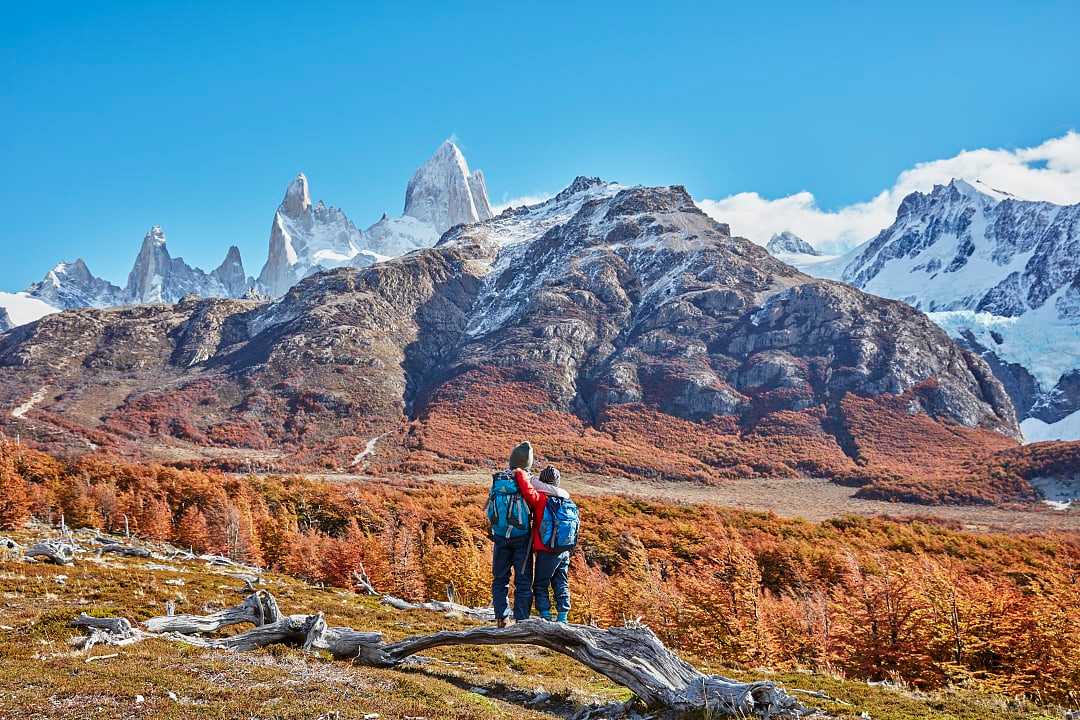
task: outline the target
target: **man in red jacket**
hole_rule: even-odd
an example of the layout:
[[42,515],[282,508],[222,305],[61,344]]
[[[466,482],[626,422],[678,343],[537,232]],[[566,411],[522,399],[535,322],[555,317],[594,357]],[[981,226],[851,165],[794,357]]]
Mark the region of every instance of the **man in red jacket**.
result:
[[559,622],[566,622],[570,606],[570,595],[568,585],[569,552],[554,553],[541,541],[540,528],[548,498],[553,495],[569,497],[568,493],[559,487],[560,475],[557,469],[549,465],[541,474],[539,482],[531,480],[527,473],[519,468],[514,470],[514,478],[519,490],[532,512],[532,546],[534,554],[534,573],[532,593],[538,613],[543,619],[551,620],[551,604],[548,590],[550,585],[554,591]]

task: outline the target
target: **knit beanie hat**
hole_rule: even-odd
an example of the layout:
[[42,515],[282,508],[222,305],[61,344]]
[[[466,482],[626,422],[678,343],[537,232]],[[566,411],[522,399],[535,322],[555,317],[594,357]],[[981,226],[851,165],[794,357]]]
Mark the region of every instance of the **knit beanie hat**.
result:
[[520,468],[527,471],[532,466],[534,459],[533,449],[529,442],[525,441],[514,448],[510,454],[509,463],[511,469]]
[[561,475],[558,469],[553,466],[547,466],[540,474],[539,480],[551,486],[559,487]]

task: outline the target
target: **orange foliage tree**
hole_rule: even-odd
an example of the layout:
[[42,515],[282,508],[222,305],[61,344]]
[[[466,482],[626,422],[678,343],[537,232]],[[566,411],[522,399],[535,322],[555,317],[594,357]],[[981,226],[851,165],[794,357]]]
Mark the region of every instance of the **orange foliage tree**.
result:
[[[579,497],[583,518],[582,539],[570,565],[574,621],[611,625],[641,618],[672,646],[728,665],[824,668],[867,679],[899,678],[922,688],[970,682],[1007,693],[1040,693],[1044,699],[1067,700],[1067,688],[1080,687],[1080,540],[1075,533],[975,533],[935,524],[849,517],[818,523],[718,508],[610,497]],[[245,477],[130,463],[92,454],[65,465],[32,450],[0,443],[0,475],[6,499],[19,497],[17,518],[31,511],[42,520],[122,530],[125,515],[136,535],[158,538],[296,575],[312,582],[353,589],[361,569],[379,591],[417,600],[444,596],[450,586],[458,602],[479,606],[490,601],[490,545],[483,532],[485,488],[410,481],[331,485],[297,477]]]

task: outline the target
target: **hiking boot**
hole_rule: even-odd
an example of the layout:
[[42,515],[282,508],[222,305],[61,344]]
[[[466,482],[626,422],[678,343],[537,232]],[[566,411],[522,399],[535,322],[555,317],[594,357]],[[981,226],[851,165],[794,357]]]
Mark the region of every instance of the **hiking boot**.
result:
[[566,624],[568,621],[568,613],[564,612],[559,612],[557,616],[557,622]]
[[539,617],[544,620],[549,622],[553,619],[550,612],[541,612],[540,614],[539,612]]
[[506,618],[499,618],[497,621],[497,627],[500,629],[506,628],[508,624],[508,623]]

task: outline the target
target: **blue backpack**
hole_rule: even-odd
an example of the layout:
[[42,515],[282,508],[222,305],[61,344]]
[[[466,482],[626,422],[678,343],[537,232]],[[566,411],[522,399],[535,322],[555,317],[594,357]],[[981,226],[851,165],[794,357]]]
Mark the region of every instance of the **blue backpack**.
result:
[[530,511],[511,473],[504,471],[493,475],[492,485],[486,505],[486,512],[489,528],[489,538],[494,539],[519,539],[530,535]]
[[576,505],[571,499],[554,496],[548,496],[539,532],[541,540],[550,551],[556,553],[573,550],[578,541],[579,523],[579,511]]

